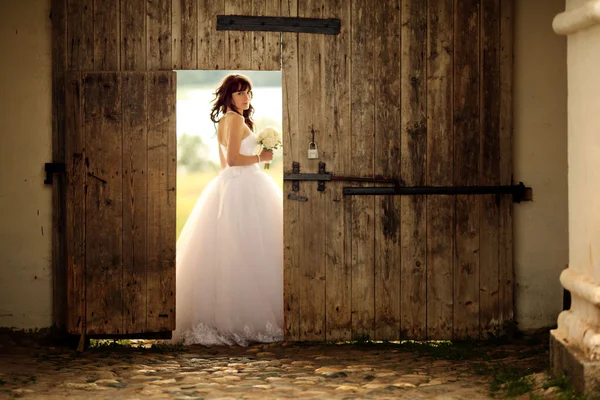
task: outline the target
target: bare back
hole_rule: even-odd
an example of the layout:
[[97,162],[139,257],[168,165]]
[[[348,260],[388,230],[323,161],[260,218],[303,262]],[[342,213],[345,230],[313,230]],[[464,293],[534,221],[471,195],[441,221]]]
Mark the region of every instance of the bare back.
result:
[[[229,120],[231,118],[244,118],[233,111],[229,111],[219,120],[217,128],[217,137],[219,144],[225,146],[223,147],[228,147],[229,139],[229,127],[232,125]],[[242,140],[246,138],[250,134],[249,129],[242,135]],[[230,115],[234,113],[236,115]],[[246,126],[245,123],[244,121],[244,126]]]

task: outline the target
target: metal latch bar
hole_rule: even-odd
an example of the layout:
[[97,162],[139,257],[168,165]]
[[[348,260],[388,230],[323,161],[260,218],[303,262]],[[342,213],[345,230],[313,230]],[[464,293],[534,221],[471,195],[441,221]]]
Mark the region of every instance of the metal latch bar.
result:
[[416,186],[412,187],[398,186],[374,187],[343,187],[343,195],[444,195],[457,195],[462,194],[466,195],[489,194],[511,194],[513,197],[513,201],[519,203],[524,200],[531,200],[531,188],[527,188],[521,181],[518,185],[479,186],[447,186],[443,187],[437,186]]

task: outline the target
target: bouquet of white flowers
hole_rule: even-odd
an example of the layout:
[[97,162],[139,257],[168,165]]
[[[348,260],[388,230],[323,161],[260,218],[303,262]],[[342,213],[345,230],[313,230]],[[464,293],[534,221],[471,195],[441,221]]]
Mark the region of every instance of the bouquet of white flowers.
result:
[[[274,150],[279,148],[282,144],[282,136],[280,132],[276,129],[272,127],[267,127],[262,130],[258,135],[257,139],[259,147],[259,154],[263,148],[269,150]],[[270,162],[265,162],[264,169],[270,169]]]

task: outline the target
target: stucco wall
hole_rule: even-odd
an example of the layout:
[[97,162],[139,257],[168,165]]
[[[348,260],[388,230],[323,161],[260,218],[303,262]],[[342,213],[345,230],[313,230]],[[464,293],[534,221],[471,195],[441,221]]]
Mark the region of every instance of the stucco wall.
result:
[[514,135],[513,148],[515,181],[522,181],[534,189],[534,202],[515,205],[514,214],[514,262],[517,285],[515,293],[517,322],[520,329],[534,329],[555,325],[557,316],[562,309],[562,289],[558,277],[568,262],[567,137],[567,91],[566,38],[555,34],[552,28],[552,21],[555,15],[565,9],[565,0],[515,0],[515,28]]
[[0,101],[0,189],[0,327],[37,328],[48,327],[52,324],[51,227],[51,189],[43,184],[44,176],[44,163],[51,161],[51,41],[50,1],[30,0],[0,2],[0,85],[2,92]]
[[[0,66],[1,107],[0,126],[0,327],[39,328],[50,326],[52,305],[51,254],[51,190],[43,184],[43,163],[51,161],[51,47],[50,0],[0,1],[0,46],[3,62]],[[515,120],[514,149],[515,179],[534,187],[535,202],[515,205],[514,222],[514,256],[518,287],[516,291],[517,317],[520,329],[532,329],[554,325],[562,304],[562,290],[557,277],[568,261],[567,208],[567,172],[566,39],[552,32],[552,18],[564,8],[564,0],[516,0],[515,80]]]

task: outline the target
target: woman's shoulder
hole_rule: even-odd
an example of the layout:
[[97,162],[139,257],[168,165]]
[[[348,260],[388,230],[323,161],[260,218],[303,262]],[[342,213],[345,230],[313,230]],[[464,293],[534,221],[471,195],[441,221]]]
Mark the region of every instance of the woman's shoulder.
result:
[[234,111],[227,111],[221,118],[221,120],[230,120],[228,119],[236,120],[240,121],[238,120],[244,121],[244,116]]
[[229,112],[222,116],[222,117],[219,121],[219,123],[223,123],[223,125],[230,127],[237,127],[245,124],[245,120],[244,117],[234,112]]

